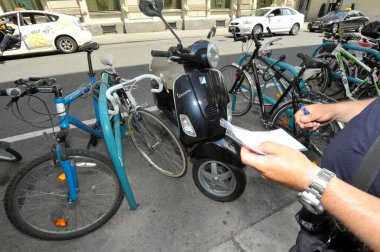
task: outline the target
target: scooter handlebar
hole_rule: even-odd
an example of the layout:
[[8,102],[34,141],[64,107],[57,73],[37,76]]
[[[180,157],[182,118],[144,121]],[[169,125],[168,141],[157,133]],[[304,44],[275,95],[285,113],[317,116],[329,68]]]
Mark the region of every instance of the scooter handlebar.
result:
[[169,51],[165,51],[151,50],[151,56],[154,57],[164,57],[168,58],[172,55],[171,54]]

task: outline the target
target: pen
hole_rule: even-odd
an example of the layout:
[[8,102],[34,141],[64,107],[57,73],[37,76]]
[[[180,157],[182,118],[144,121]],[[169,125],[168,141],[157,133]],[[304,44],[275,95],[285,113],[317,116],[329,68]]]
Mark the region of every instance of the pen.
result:
[[304,115],[309,115],[310,113],[307,109],[305,105],[303,103],[301,106],[302,111],[303,109]]

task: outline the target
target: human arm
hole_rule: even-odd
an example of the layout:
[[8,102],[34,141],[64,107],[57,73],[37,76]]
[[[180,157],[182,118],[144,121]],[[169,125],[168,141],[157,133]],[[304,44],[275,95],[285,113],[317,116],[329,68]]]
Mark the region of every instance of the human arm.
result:
[[[380,240],[377,238],[380,233],[380,199],[370,195],[348,184],[337,178],[333,178],[328,185],[321,199],[322,205],[332,216],[338,220],[355,235],[375,251],[380,251]],[[276,143],[266,142],[259,146],[260,150],[265,151],[266,155],[258,155],[243,147],[241,151],[241,158],[243,163],[254,168],[266,178],[285,186],[300,191],[304,191],[319,171],[321,169],[311,162],[301,153],[297,151]]]
[[346,123],[361,112],[361,111],[377,98],[372,98],[363,100],[342,102],[338,103],[320,104],[316,104],[306,105],[305,108],[309,114],[305,115],[305,111],[301,109],[295,115],[295,119],[298,125],[302,128],[310,128],[314,130],[320,126],[328,123],[332,121],[337,121],[341,122]]

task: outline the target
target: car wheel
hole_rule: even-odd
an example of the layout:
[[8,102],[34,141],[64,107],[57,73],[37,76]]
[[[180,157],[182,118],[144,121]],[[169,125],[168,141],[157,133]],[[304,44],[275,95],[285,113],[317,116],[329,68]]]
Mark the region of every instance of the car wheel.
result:
[[298,33],[300,28],[299,24],[294,24],[291,29],[289,33],[291,35],[297,35],[297,33]]
[[361,32],[361,31],[365,25],[363,22],[362,22],[357,29],[356,32]]
[[263,29],[261,25],[258,24],[253,27],[253,32],[254,34],[258,34],[263,32]]
[[66,54],[75,52],[77,50],[78,46],[76,42],[73,38],[66,36],[62,36],[64,37],[59,37],[56,41],[56,43],[57,49],[61,51],[61,52]]
[[333,33],[337,33],[339,28],[339,25],[335,23],[332,25],[331,32]]

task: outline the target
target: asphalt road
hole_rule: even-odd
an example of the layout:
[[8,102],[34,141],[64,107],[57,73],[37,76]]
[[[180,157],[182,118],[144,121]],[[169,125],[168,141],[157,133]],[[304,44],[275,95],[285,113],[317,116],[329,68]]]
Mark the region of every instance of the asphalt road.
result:
[[[84,237],[70,241],[58,242],[45,242],[34,239],[22,234],[15,229],[6,218],[3,208],[0,206],[0,242],[4,251],[19,250],[38,251],[42,250],[123,251],[206,251],[228,239],[234,234],[254,224],[295,201],[295,194],[263,179],[251,170],[247,170],[247,189],[239,199],[230,203],[220,203],[212,201],[201,194],[192,182],[190,165],[188,173],[181,179],[170,179],[155,172],[145,164],[127,139],[124,144],[126,156],[126,167],[139,207],[135,212],[129,211],[126,201],[118,212],[110,221],[97,231]],[[58,82],[63,85],[66,94],[72,92],[81,84],[86,82],[86,65],[84,52],[71,55],[56,54],[7,60],[0,66],[2,78],[0,88],[8,87],[11,80],[33,76],[51,76],[57,78]],[[149,53],[151,49],[166,49],[168,45],[158,42],[140,43],[141,44],[102,46],[103,52],[111,52],[117,56],[116,65],[120,73],[129,76],[135,76],[148,72]],[[8,181],[21,167],[48,150],[49,145],[42,136],[12,143],[12,146],[20,152],[24,158],[20,163],[14,164],[0,163],[0,195],[4,194]],[[39,130],[14,118],[10,111],[0,110],[1,125],[0,139]],[[80,99],[70,107],[70,113],[82,120],[94,118],[90,99]],[[234,119],[235,123],[249,129],[262,130],[257,109],[253,108],[246,116]],[[277,57],[282,54],[287,54],[287,62],[297,65],[300,61],[294,55],[298,52],[311,53],[312,47],[291,48],[275,50],[273,56]],[[75,129],[71,134],[72,146],[79,148],[85,148],[89,136]],[[147,82],[134,93],[138,101],[147,102],[153,105]],[[24,99],[20,107],[27,118],[35,121],[46,120],[46,116],[37,115],[26,108]],[[232,53],[222,55],[220,66],[236,61],[240,54]],[[97,51],[94,55],[95,68],[99,77],[102,66],[98,63],[101,53]],[[43,107],[36,99],[30,102],[34,109],[43,112]],[[105,144],[101,142],[94,150],[106,154]],[[8,98],[1,98],[0,103],[1,109],[7,102]],[[52,97],[44,96],[43,100],[47,101]],[[46,102],[51,109],[51,102]],[[147,54],[141,57],[143,51]]]

